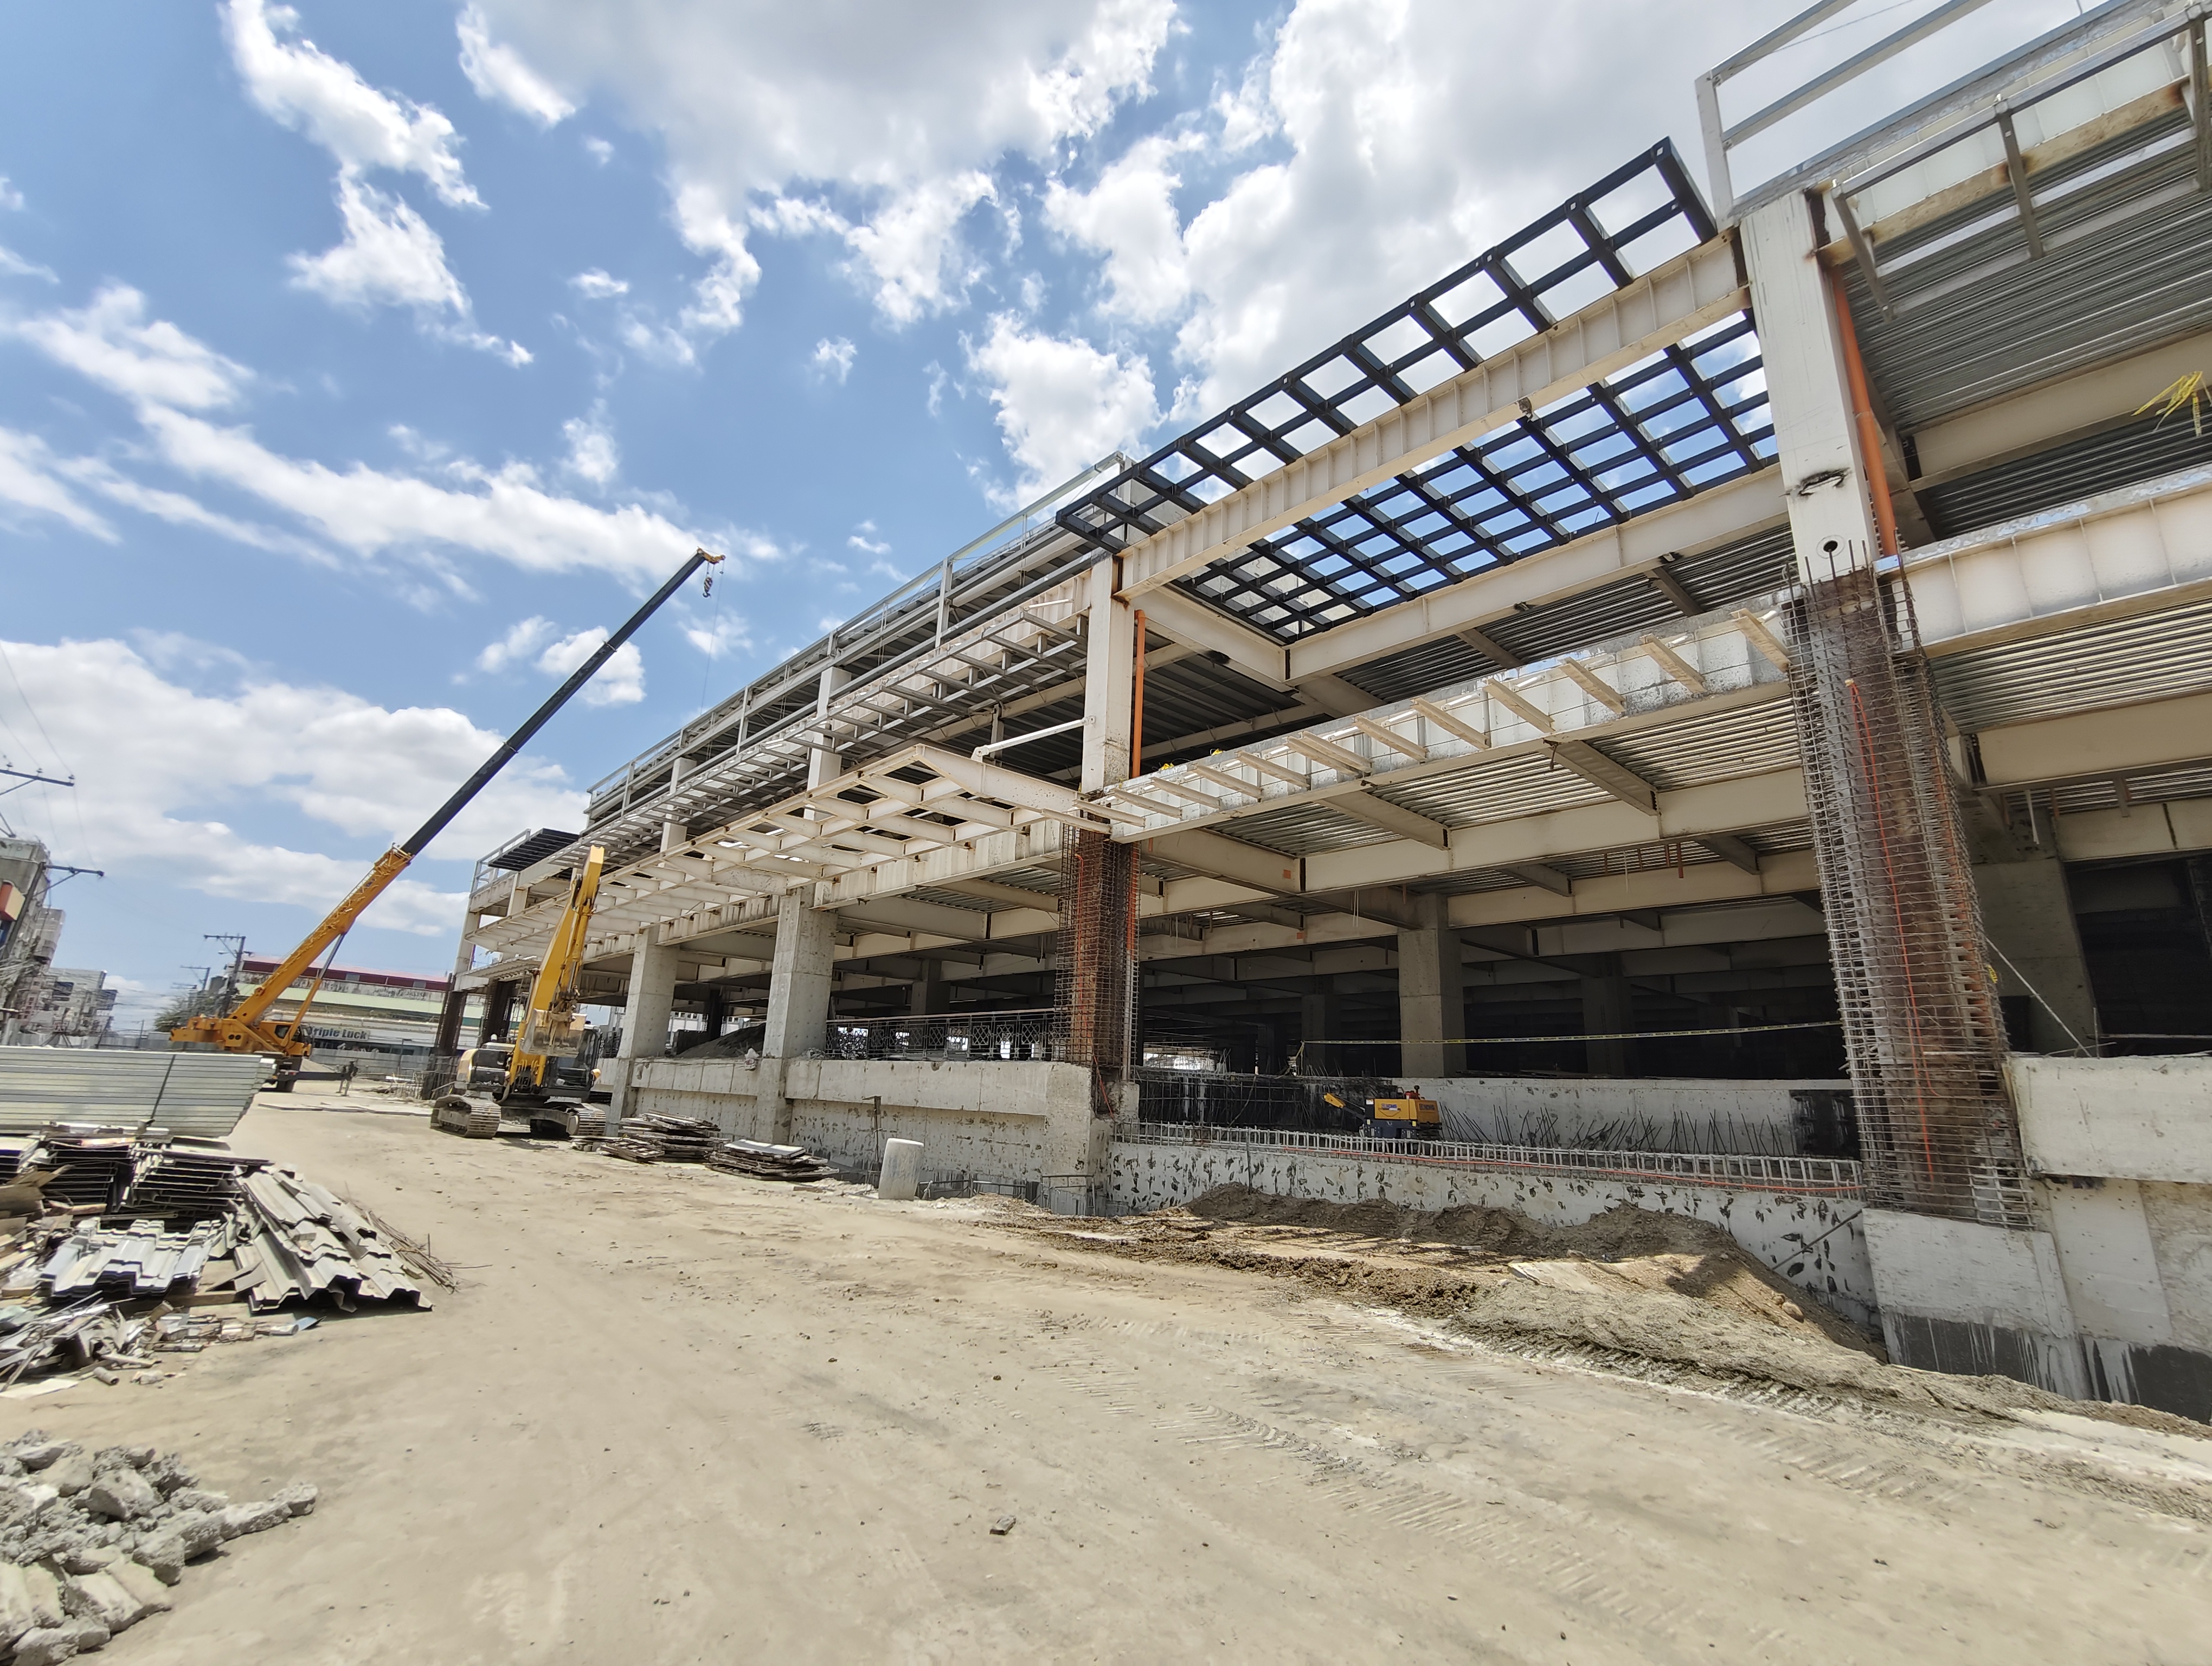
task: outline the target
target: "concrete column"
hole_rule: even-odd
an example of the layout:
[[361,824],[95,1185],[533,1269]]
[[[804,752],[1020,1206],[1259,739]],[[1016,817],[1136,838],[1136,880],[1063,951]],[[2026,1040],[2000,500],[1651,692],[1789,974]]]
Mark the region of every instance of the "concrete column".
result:
[[1465,1047],[1453,1043],[1465,1028],[1463,976],[1461,939],[1449,922],[1444,896],[1424,895],[1414,899],[1419,928],[1398,930],[1397,947],[1402,1070],[1409,1079],[1455,1075],[1463,1070]]
[[1341,998],[1333,990],[1308,992],[1301,995],[1300,1018],[1304,1072],[1308,1074],[1333,1074],[1340,1068],[1333,1049],[1316,1043],[1340,1038],[1342,1018]]
[[942,963],[934,959],[923,962],[923,974],[910,985],[909,1013],[913,1015],[942,1016],[947,1011],[949,991],[944,977]]
[[627,1112],[631,1093],[629,1080],[631,1061],[639,1058],[658,1058],[665,1055],[678,976],[677,950],[656,942],[658,927],[647,927],[644,942],[634,951],[623,1013],[621,1046],[615,1064],[607,1127],[611,1134]]
[[830,1008],[835,915],[812,907],[811,887],[803,886],[781,897],[771,968],[762,1060],[758,1067],[757,1092],[765,1103],[759,1109],[772,1123],[772,1140],[788,1143],[793,1124],[791,1106],[783,1091],[788,1061],[823,1048]]
[[1119,573],[1119,561],[1107,558],[1091,568],[1080,581],[1088,629],[1080,791],[1093,792],[1123,781],[1141,771],[1141,763],[1130,757],[1135,644],[1133,607],[1115,595]]
[[[1626,977],[1617,975],[1582,977],[1580,983],[1584,1033],[1594,1035],[1615,1035],[1634,1029],[1632,997]],[[1586,1072],[1594,1076],[1620,1077],[1628,1075],[1629,1043],[1622,1041],[1595,1041],[1586,1043]],[[1617,964],[1618,957],[1607,957]]]
[[2051,855],[2037,855],[2021,860],[1978,865],[1973,873],[1985,933],[1993,949],[2000,997],[2027,997],[2032,1017],[2027,1047],[2038,1053],[2060,1053],[2094,1041],[2098,1031],[2094,1000],[2062,863]]
[[[842,759],[840,754],[817,747],[810,753],[808,785],[811,789],[835,779],[842,773]],[[821,673],[817,690],[817,716],[827,714],[833,693],[850,679],[851,672],[835,664],[824,667]]]
[[1760,346],[1792,535],[1802,573],[1810,581],[1832,575],[1823,546],[1832,540],[1838,546],[1837,570],[1870,561],[1877,552],[1866,469],[1882,466],[1880,457],[1861,459],[1833,297],[1819,258],[1809,207],[1802,193],[1790,192],[1746,216],[1739,229],[1759,331]]

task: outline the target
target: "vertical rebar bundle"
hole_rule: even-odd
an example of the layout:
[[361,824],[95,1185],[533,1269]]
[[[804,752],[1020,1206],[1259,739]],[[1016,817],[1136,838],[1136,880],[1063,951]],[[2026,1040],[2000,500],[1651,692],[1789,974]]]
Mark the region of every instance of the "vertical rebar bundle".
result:
[[1887,589],[1870,562],[1845,555],[1794,605],[1791,684],[1834,972],[1859,1122],[1869,1203],[2014,1228],[2028,1225],[2016,1121],[2002,1074],[2005,1043],[1928,668],[1911,623],[1909,593]]
[[1104,1076],[1121,1077],[1129,1064],[1135,988],[1134,933],[1136,860],[1134,848],[1093,830],[1074,833],[1062,861],[1056,1001],[1066,1025],[1062,1059],[1091,1066]]

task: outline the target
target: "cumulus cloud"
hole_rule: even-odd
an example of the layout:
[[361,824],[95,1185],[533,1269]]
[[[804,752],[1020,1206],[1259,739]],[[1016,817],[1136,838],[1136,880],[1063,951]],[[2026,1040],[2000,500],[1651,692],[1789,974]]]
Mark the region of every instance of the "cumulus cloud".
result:
[[[7,644],[7,655],[58,751],[75,768],[89,864],[228,897],[297,904],[309,919],[325,910],[361,878],[367,852],[343,859],[254,840],[221,818],[288,808],[360,841],[393,842],[410,832],[495,745],[499,739],[449,708],[383,708],[341,690],[246,678],[236,687],[209,693],[173,680],[126,642],[105,641]],[[429,849],[431,860],[467,860],[525,825],[576,825],[584,801],[556,766],[525,756],[505,771]],[[369,911],[365,924],[435,935],[454,931],[464,898],[416,878],[403,879]]]
[[620,454],[603,404],[596,405],[588,416],[572,418],[563,423],[562,434],[569,447],[562,467],[569,473],[603,489],[611,483],[620,469]]
[[836,337],[819,340],[814,348],[810,362],[817,374],[842,384],[847,379],[856,356],[856,347],[848,338]]
[[504,104],[549,130],[574,112],[575,106],[531,68],[514,49],[492,39],[480,8],[471,4],[465,8],[455,23],[460,47],[459,64],[478,96],[488,101]]
[[1048,224],[1106,256],[1104,309],[1141,324],[1154,324],[1179,313],[1188,293],[1189,280],[1173,195],[1182,182],[1173,166],[1176,156],[1204,143],[1199,135],[1155,136],[1139,141],[1104,171],[1092,189],[1079,193],[1057,179],[1048,184],[1044,211]]
[[[367,183],[363,175],[373,168],[419,175],[448,205],[481,209],[483,203],[463,173],[453,125],[437,109],[370,88],[354,69],[296,35],[297,13],[263,0],[228,0],[224,16],[234,61],[250,98],[265,112],[322,145],[339,164],[335,192],[345,235],[338,244],[318,255],[292,254],[293,285],[351,311],[389,306],[411,308],[427,332],[522,366],[532,359],[526,348],[477,328],[467,290],[447,265],[442,240],[410,204]],[[529,73],[511,53],[499,62]],[[469,14],[461,20],[466,66]]]
[[[246,426],[216,423],[201,414],[236,402],[252,374],[166,320],[147,319],[143,296],[118,285],[100,293],[86,308],[41,314],[14,324],[12,331],[58,362],[131,401],[156,460],[190,477],[241,493],[297,521],[319,547],[364,557],[454,553],[488,556],[534,572],[604,570],[634,582],[657,581],[701,541],[701,536],[635,502],[606,508],[548,490],[530,465],[514,462],[495,469],[416,446],[435,477],[388,472],[358,463],[343,471],[265,447]],[[53,491],[62,465],[17,438],[6,477],[10,502],[100,534],[89,509]],[[143,489],[131,500],[106,465],[70,465],[108,496],[178,520],[198,507]],[[256,542],[234,521],[198,510],[199,524]],[[764,539],[736,533],[741,554],[774,550]]]
[[[602,707],[640,702],[644,699],[644,671],[641,653],[635,642],[626,642],[615,652],[586,686],[580,696],[586,704]],[[537,668],[550,677],[567,677],[605,643],[611,633],[603,627],[593,627],[559,639],[549,644],[537,658]]]
[[24,208],[25,200],[20,190],[14,186],[7,176],[0,175],[0,210],[16,210]]
[[1103,352],[1084,339],[1059,337],[1026,329],[1015,317],[995,314],[984,341],[969,348],[970,367],[987,382],[1006,449],[1024,471],[1011,497],[1025,502],[1116,448],[1131,449],[1160,416],[1150,368],[1141,357]]
[[612,277],[603,270],[593,268],[577,274],[569,280],[570,285],[587,299],[605,299],[627,295],[630,287],[627,282]]
[[[973,264],[959,248],[960,221],[996,191],[987,173],[1009,150],[1043,157],[1061,142],[1097,132],[1120,103],[1148,92],[1151,69],[1173,22],[1173,0],[984,0],[960,8],[877,7],[860,27],[850,11],[748,0],[706,9],[687,0],[480,0],[484,16],[562,85],[607,87],[638,124],[658,129],[666,149],[675,220],[687,243],[712,263],[678,327],[695,341],[737,328],[759,266],[745,246],[746,232],[830,231],[842,239],[886,319],[903,323],[954,303],[972,279]],[[764,204],[829,191],[838,204],[811,216],[752,216]]]
[[295,286],[319,295],[336,305],[364,309],[384,305],[408,306],[428,311],[465,311],[470,304],[464,288],[446,265],[442,240],[413,208],[348,174],[338,180],[339,205],[345,228],[344,240],[320,255],[290,255]]
[[223,16],[234,63],[252,100],[270,117],[304,134],[331,153],[343,169],[356,173],[377,168],[420,175],[442,201],[456,205],[481,206],[480,199],[464,175],[454,126],[438,109],[371,88],[351,66],[329,56],[305,38],[295,39],[298,15],[287,6],[267,6],[263,0],[228,0]]

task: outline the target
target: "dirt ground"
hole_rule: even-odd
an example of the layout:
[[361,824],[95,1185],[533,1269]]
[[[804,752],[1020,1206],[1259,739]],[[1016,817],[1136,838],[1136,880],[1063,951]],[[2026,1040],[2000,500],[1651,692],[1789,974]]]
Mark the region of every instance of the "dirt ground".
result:
[[[1655,1383],[1607,1371],[1606,1349],[1543,1345],[1544,1335],[1194,1256],[1139,1256],[982,1203],[890,1204],[507,1140],[463,1142],[407,1116],[283,1106],[252,1112],[233,1140],[356,1198],[468,1270],[429,1314],[365,1314],[185,1359],[171,1381],[0,1400],[0,1438],[36,1424],[63,1438],[180,1448],[211,1485],[246,1498],[297,1478],[323,1488],[316,1514],[188,1572],[175,1607],[111,1645],[117,1666],[215,1663],[1132,1660],[2200,1662],[2212,1628],[2212,1441],[2029,1408],[2002,1416],[1702,1377]],[[1507,1298],[1540,1281],[1489,1272]]]

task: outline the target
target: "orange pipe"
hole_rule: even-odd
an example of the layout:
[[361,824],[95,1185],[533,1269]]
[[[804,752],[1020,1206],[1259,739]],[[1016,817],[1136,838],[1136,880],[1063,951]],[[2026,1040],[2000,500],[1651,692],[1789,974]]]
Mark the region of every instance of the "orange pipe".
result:
[[1146,616],[1141,609],[1134,612],[1133,622],[1135,641],[1130,775],[1133,778],[1145,773],[1142,760],[1146,636]]
[[1855,325],[1843,284],[1831,280],[1863,465],[1869,483],[1881,554],[1891,556],[1899,553],[1901,547],[1881,450],[1880,432],[1872,412],[1869,388],[1856,336]]

